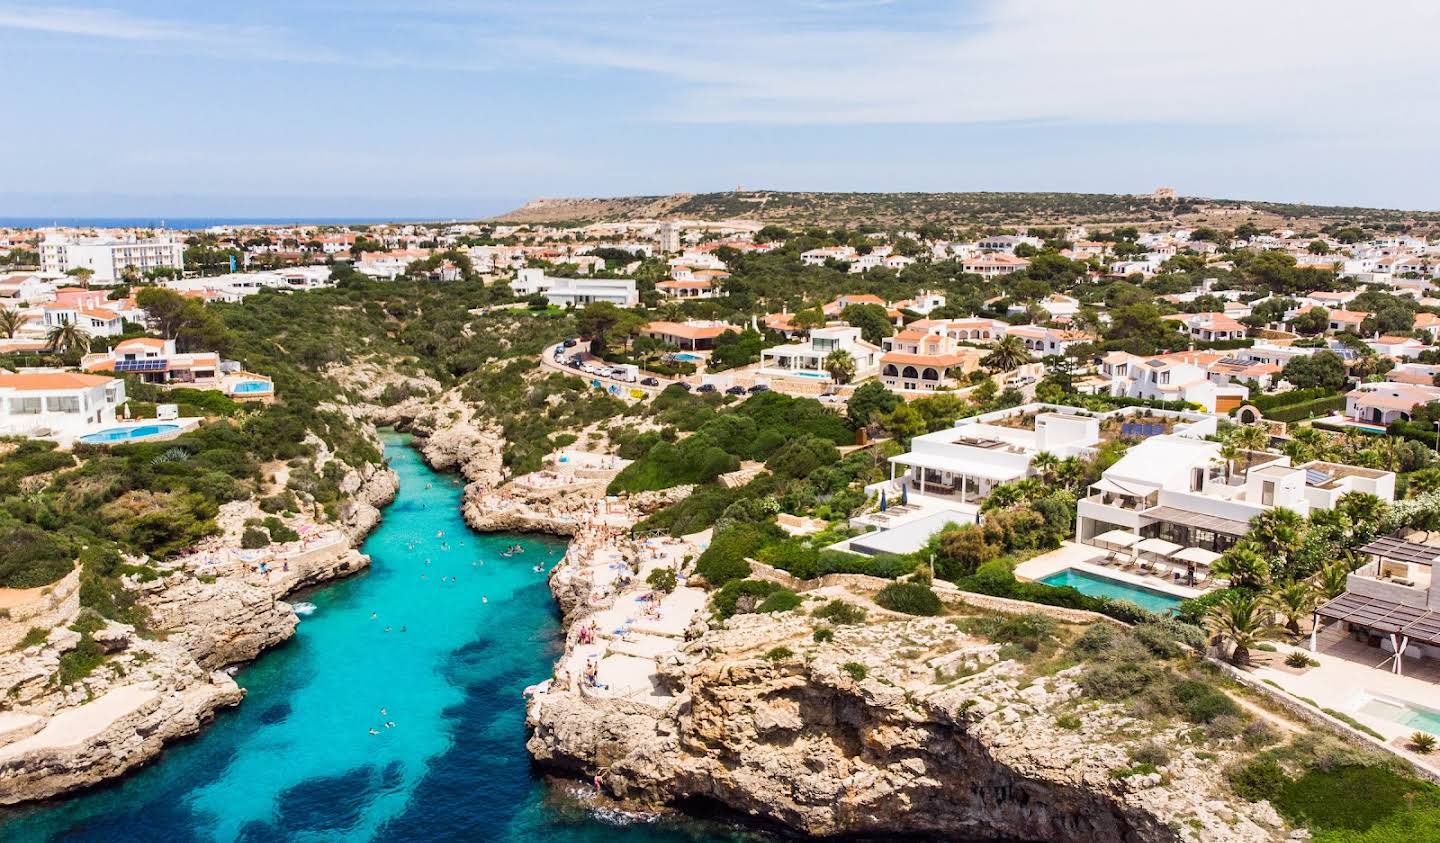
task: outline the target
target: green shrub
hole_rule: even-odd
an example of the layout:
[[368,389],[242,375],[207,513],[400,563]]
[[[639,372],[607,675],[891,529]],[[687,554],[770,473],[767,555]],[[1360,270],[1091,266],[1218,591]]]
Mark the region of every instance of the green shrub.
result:
[[840,668],[856,682],[863,681],[867,675],[867,670],[864,665],[854,662],[847,662]]
[[674,570],[667,568],[655,568],[648,575],[646,581],[654,590],[664,593],[672,592],[678,584],[677,576]]
[[1150,765],[1158,768],[1167,765],[1170,761],[1170,753],[1163,745],[1153,742],[1147,742],[1131,748],[1127,752],[1128,759],[1134,763]]
[[893,582],[884,587],[874,598],[876,603],[886,609],[906,614],[922,616],[932,616],[940,614],[943,609],[942,603],[934,591],[928,587],[917,583],[907,582]]
[[51,630],[41,627],[31,627],[23,638],[15,645],[14,650],[23,650],[44,644],[48,639]]
[[1304,825],[1317,832],[1316,839],[1380,841],[1384,840],[1409,841],[1435,840],[1440,827],[1440,787],[1404,776],[1392,769],[1381,766],[1347,766],[1329,770],[1311,769],[1298,779],[1284,781],[1276,794],[1268,797],[1280,813],[1291,822]]
[[1290,780],[1283,770],[1273,758],[1261,757],[1230,767],[1225,776],[1235,794],[1241,798],[1251,802],[1266,800],[1275,801],[1281,796]]
[[698,558],[696,564],[696,573],[703,577],[713,586],[721,586],[733,580],[742,579],[750,574],[750,565],[746,558],[755,554],[761,547],[777,538],[778,530],[771,525],[743,523],[733,525],[715,534],[709,545]]
[[97,668],[104,660],[104,651],[88,631],[82,635],[75,648],[60,655],[56,681],[61,686],[69,686],[85,678]]
[[1082,725],[1082,721],[1076,714],[1062,714],[1056,717],[1056,725],[1061,728],[1072,731],[1080,729]]
[[278,543],[283,543],[297,541],[300,537],[296,531],[286,526],[278,517],[271,515],[264,519],[263,523],[272,541]]
[[1343,712],[1330,708],[1321,708],[1323,712],[1345,723],[1355,729],[1382,741],[1385,740],[1384,736],[1370,727],[1360,722],[1351,716]]
[[826,643],[832,641],[834,637],[834,633],[832,629],[828,628],[819,628],[814,631],[812,638],[817,643]]
[[44,586],[61,579],[74,568],[75,550],[67,540],[47,530],[27,525],[20,525],[6,531],[0,531],[0,587],[22,589]]
[[1435,750],[1437,740],[1435,736],[1423,731],[1416,731],[1407,739],[1407,746],[1412,750],[1420,754],[1428,754]]
[[1197,680],[1183,680],[1174,686],[1174,695],[1181,708],[1181,714],[1192,723],[1205,724],[1222,715],[1240,717],[1241,709],[1228,695],[1212,686]]
[[768,661],[777,662],[793,657],[794,653],[789,648],[782,646],[777,646],[766,652],[763,657]]
[[780,590],[772,593],[761,602],[754,610],[758,613],[776,613],[790,611],[800,606],[803,599],[793,591],[785,590]]
[[1303,652],[1297,650],[1290,653],[1285,659],[1285,664],[1293,668],[1305,668],[1318,666],[1319,662]]
[[247,527],[242,534],[241,547],[245,549],[260,549],[270,546],[270,535],[264,530],[257,527]]
[[1047,616],[1035,612],[1019,616],[990,616],[967,618],[961,622],[961,628],[968,633],[978,635],[996,643],[1017,645],[1029,653],[1035,653],[1054,639],[1057,623]]
[[734,615],[753,612],[771,595],[785,589],[777,584],[763,580],[742,579],[730,581],[714,593],[711,603],[712,612],[720,619],[724,620]]
[[839,599],[833,599],[824,605],[812,611],[811,616],[842,625],[851,625],[863,623],[867,614],[866,610],[862,607],[851,604]]

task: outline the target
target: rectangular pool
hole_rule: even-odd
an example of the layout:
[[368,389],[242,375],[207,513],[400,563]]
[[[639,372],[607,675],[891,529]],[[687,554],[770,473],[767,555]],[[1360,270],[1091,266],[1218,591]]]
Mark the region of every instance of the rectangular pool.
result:
[[1158,614],[1167,614],[1184,602],[1182,598],[1156,590],[1115,580],[1076,569],[1065,569],[1043,578],[1039,581],[1047,585],[1072,587],[1086,595],[1126,601]]
[[1372,698],[1360,708],[1360,712],[1377,718],[1391,721],[1426,732],[1440,738],[1440,713],[1419,706],[1390,699]]

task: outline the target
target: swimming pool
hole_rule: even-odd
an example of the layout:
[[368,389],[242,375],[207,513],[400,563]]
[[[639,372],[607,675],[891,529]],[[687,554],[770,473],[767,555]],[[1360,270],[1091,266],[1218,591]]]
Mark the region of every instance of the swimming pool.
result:
[[1102,597],[1130,602],[1146,610],[1160,614],[1171,612],[1183,602],[1182,598],[1156,590],[1111,579],[1075,569],[1065,569],[1043,578],[1039,581],[1047,585],[1072,587],[1089,596]]
[[705,358],[701,355],[690,352],[681,352],[673,354],[673,359],[681,361],[694,363],[703,361]]
[[270,392],[272,388],[270,382],[260,381],[241,381],[233,387],[232,392],[236,394],[243,394],[266,393]]
[[824,378],[829,377],[828,373],[823,372],[800,370],[787,370],[783,373],[788,376],[793,376],[813,378]]
[[1392,721],[1440,737],[1440,712],[1392,699],[1373,697],[1360,707],[1360,712],[1377,718]]
[[80,442],[88,444],[113,444],[150,438],[174,432],[180,430],[180,426],[176,424],[165,424],[149,424],[112,428],[79,437]]

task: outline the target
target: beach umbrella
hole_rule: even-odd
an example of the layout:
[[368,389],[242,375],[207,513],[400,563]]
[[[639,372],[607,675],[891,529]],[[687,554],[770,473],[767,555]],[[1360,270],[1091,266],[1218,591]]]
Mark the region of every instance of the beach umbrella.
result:
[[908,486],[902,486],[901,495],[901,505],[908,505]]
[[886,492],[882,489],[879,505],[879,510],[884,513],[888,507],[888,502]]

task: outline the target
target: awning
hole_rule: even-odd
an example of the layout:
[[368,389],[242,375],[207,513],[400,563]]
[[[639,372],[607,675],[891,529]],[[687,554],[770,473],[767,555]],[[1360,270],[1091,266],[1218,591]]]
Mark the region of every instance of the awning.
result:
[[1122,548],[1126,548],[1136,543],[1139,539],[1137,535],[1129,530],[1121,529],[1114,529],[1093,538],[1093,541],[1100,543],[1116,546]]
[[1198,513],[1166,506],[1157,506],[1143,511],[1141,515],[1152,519],[1239,537],[1249,532],[1249,522]]
[[1200,565],[1208,566],[1221,557],[1221,554],[1202,548],[1194,547],[1188,547],[1172,555],[1172,559]]
[[1401,562],[1434,565],[1440,557],[1440,547],[1412,542],[1392,537],[1386,536],[1375,539],[1361,548],[1359,552]]
[[1101,479],[1091,485],[1091,489],[1100,491],[1132,497],[1144,497],[1156,491],[1156,489],[1136,485],[1128,486],[1102,477]]
[[1320,617],[1352,623],[1381,633],[1402,635],[1418,643],[1440,646],[1440,613],[1380,598],[1347,592],[1320,606],[1315,613]]
[[1001,482],[1005,482],[1023,477],[1027,471],[1024,466],[1007,466],[990,464],[969,460],[932,454],[910,452],[890,458],[890,462]]
[[1136,545],[1136,549],[1143,552],[1169,557],[1184,546],[1159,538],[1149,538],[1141,541]]

